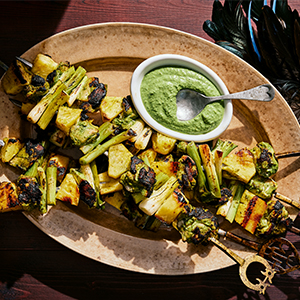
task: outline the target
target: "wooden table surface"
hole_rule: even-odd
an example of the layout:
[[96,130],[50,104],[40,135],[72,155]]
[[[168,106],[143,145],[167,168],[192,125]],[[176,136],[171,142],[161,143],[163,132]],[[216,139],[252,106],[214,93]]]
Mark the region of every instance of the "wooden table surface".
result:
[[[192,297],[196,299],[229,299],[233,300],[240,299],[300,299],[300,271],[295,271],[285,275],[276,275],[272,286],[268,288],[264,296],[245,288],[238,275],[238,265],[221,270],[202,274],[179,276],[165,276],[141,274],[116,268],[91,260],[76,253],[59,244],[38,229],[19,212],[0,214],[0,299],[119,299],[180,299]],[[203,22],[211,17],[213,0],[106,0],[96,1],[86,0],[78,1],[0,1],[0,59],[9,65],[16,55],[20,55],[38,42],[56,33],[75,27],[94,23],[115,22],[133,22],[154,24],[178,29],[212,41],[202,29]],[[300,251],[300,237],[288,233],[288,237]],[[300,10],[300,1],[294,0],[288,2],[292,9]],[[300,227],[298,218],[295,225]]]

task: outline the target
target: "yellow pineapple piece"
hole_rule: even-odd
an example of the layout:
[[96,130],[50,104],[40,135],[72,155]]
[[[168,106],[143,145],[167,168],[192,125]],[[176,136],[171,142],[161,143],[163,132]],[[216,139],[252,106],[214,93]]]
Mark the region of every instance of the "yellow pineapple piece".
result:
[[150,166],[154,171],[156,174],[156,175],[160,173],[160,172],[164,172],[166,174],[170,177],[172,176],[176,176],[177,170],[177,166],[174,162],[173,156],[171,154],[167,156],[166,155],[165,159],[157,161],[152,162]]
[[81,109],[66,107],[68,106],[60,106],[58,110],[58,112],[56,120],[56,126],[61,130],[67,135],[69,135],[71,127],[76,123],[80,116],[82,111]]
[[110,147],[108,153],[108,159],[109,163],[108,170],[108,175],[111,177],[115,179],[119,178],[122,174],[130,169],[131,157],[133,156],[129,150],[122,144],[118,144]]
[[3,141],[5,144],[1,149],[1,159],[3,163],[7,163],[8,162],[20,151],[23,146],[19,139],[15,138],[9,138],[7,137],[3,139]]
[[45,79],[47,78],[48,74],[50,74],[50,73],[58,68],[58,63],[57,63],[49,56],[42,54],[38,54],[35,59],[33,63],[33,66],[31,70],[33,74],[39,75]]
[[15,184],[11,182],[6,181],[1,183],[0,184],[0,212],[5,212],[17,210],[22,210],[22,205],[19,204],[17,189]]
[[71,173],[67,173],[65,177],[61,184],[57,193],[56,194],[56,199],[60,200],[61,201],[67,202],[73,205],[78,206],[79,201],[80,197],[80,194],[78,185],[74,177]]
[[119,210],[121,210],[121,207],[123,203],[124,203],[126,199],[122,192],[120,191],[118,192],[117,192],[109,194],[103,196],[103,200]]
[[12,95],[16,95],[20,93],[23,90],[24,86],[30,84],[32,76],[24,64],[17,60],[15,60],[10,66],[9,68],[4,75],[2,79],[2,86],[6,94]]
[[100,109],[102,117],[103,122],[110,121],[116,117],[123,111],[123,107],[122,103],[123,101],[123,97],[112,97],[106,96],[102,101],[100,107]]
[[168,154],[174,149],[176,141],[176,139],[172,138],[157,132],[156,132],[152,134],[151,138],[152,144],[154,146],[152,146],[155,151],[163,155],[167,155]]
[[245,190],[241,198],[235,218],[235,221],[248,231],[253,234],[254,234],[255,231],[258,224],[260,220],[264,214],[267,208],[267,206],[266,202],[252,193],[247,190]]
[[123,186],[119,181],[119,179],[115,179],[109,176],[107,171],[102,173],[100,173],[98,177],[99,177],[100,187],[100,194],[103,195],[116,192],[121,191],[123,190]]
[[184,195],[179,189],[175,189],[173,193],[166,199],[155,214],[155,217],[163,222],[167,224],[171,224],[177,217],[182,210],[183,206],[189,203],[185,196]]
[[252,153],[246,148],[244,148],[235,153],[231,153],[223,159],[223,177],[230,179],[236,179],[245,183],[248,183],[253,176],[255,175],[256,171],[256,170]]
[[154,148],[149,148],[149,149],[142,151],[144,152],[139,153],[138,157],[141,159],[146,162],[146,161],[151,164],[154,162],[157,156],[157,152],[152,149]]

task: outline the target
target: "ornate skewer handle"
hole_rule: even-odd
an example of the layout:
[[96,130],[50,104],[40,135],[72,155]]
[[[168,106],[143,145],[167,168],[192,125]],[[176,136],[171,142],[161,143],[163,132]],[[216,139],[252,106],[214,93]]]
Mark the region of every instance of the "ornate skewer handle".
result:
[[[228,255],[235,261],[240,265],[239,272],[240,277],[245,286],[262,294],[264,294],[266,289],[271,283],[276,271],[272,269],[268,262],[262,257],[258,255],[253,255],[249,256],[244,259],[239,256],[220,242],[214,237],[209,237],[209,241],[213,242],[215,245]],[[254,262],[259,263],[265,266],[265,271],[260,271],[265,277],[262,281],[260,278],[256,278],[258,282],[257,284],[253,284],[247,277],[247,270],[249,265]]]

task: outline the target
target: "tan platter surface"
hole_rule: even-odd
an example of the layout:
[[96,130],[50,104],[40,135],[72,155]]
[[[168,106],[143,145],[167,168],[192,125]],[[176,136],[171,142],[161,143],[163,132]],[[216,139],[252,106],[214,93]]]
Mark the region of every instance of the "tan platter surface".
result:
[[[226,85],[230,93],[241,91],[268,82],[260,73],[239,58],[210,42],[190,34],[167,28],[143,24],[125,23],[104,23],[75,28],[55,35],[41,42],[21,55],[31,62],[38,53],[49,54],[56,62],[65,61],[85,67],[89,76],[98,76],[100,81],[108,85],[108,96],[127,96],[130,92],[130,81],[132,73],[139,63],[152,56],[165,53],[185,55],[206,65],[219,75]],[[43,216],[38,212],[24,213],[27,218],[48,235],[65,246],[85,256],[103,263],[128,270],[154,274],[172,275],[189,274],[206,272],[226,267],[236,263],[215,246],[196,246],[183,243],[175,230],[163,227],[156,233],[139,230],[116,210],[107,205],[104,211],[88,210],[84,204],[74,207],[60,202]],[[290,108],[277,91],[274,100],[269,103],[250,101],[234,101],[234,117],[229,127],[221,137],[232,141],[240,146],[254,147],[257,142],[264,141],[271,143],[277,153],[300,150],[300,127]],[[0,93],[0,110],[2,115],[0,121],[0,137],[27,137],[31,135],[31,127],[21,120],[17,108],[12,105],[1,88]],[[274,178],[278,184],[278,192],[292,199],[299,201],[300,189],[299,181],[300,175],[300,158],[287,158],[280,161],[279,170]],[[19,174],[7,165],[0,164],[0,180],[15,180]],[[221,239],[223,243],[242,257],[248,256],[250,250],[233,242]],[[222,229],[229,230],[245,237],[252,238],[239,228],[220,219]],[[288,206],[289,213],[295,218],[297,211]]]

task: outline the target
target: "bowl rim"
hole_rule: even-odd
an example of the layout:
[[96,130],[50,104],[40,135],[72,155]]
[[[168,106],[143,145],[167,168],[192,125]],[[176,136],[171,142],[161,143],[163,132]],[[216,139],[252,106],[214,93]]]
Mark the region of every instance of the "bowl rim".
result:
[[150,71],[159,67],[170,66],[178,66],[188,68],[200,73],[209,79],[218,89],[221,94],[229,94],[228,90],[225,84],[215,72],[205,65],[193,59],[186,56],[175,54],[158,54],[160,55],[153,56],[145,60],[137,66],[132,75],[130,85],[130,89],[132,101],[137,111],[143,120],[147,124],[158,132],[176,139],[186,141],[203,142],[210,141],[218,137],[226,130],[230,123],[233,115],[233,108],[231,100],[224,100],[224,115],[222,120],[218,127],[208,133],[196,135],[177,132],[162,125],[152,118],[145,108],[140,93],[140,86],[144,76]]

